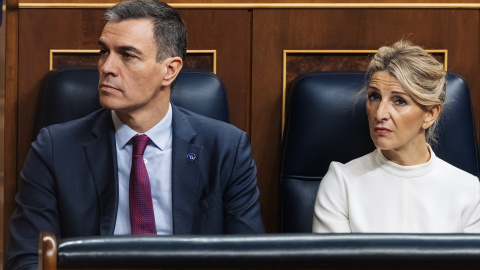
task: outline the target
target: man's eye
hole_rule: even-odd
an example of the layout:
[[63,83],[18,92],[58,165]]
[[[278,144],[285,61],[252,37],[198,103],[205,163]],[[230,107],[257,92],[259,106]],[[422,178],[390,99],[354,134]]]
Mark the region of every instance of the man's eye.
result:
[[123,53],[123,57],[126,58],[134,58],[135,56],[131,54],[127,53]]
[[99,52],[100,55],[104,55],[107,54],[107,50],[105,49],[101,49]]

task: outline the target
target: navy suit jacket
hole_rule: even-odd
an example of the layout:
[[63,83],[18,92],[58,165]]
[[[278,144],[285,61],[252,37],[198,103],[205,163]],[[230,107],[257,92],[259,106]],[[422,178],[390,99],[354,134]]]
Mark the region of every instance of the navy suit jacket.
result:
[[[115,133],[110,110],[102,109],[80,119],[42,129],[29,152],[21,174],[21,183],[16,199],[17,207],[10,220],[10,241],[7,251],[5,269],[36,269],[38,258],[38,243],[39,233],[43,231],[53,232],[58,238],[99,235],[113,235],[118,205],[118,179],[115,144]],[[256,167],[251,155],[251,149],[246,133],[226,123],[207,118],[172,105],[173,115],[172,162],[173,234],[216,234],[263,233],[263,228],[258,201],[259,192],[256,186]],[[187,158],[188,153],[194,153],[196,158],[192,161]]]

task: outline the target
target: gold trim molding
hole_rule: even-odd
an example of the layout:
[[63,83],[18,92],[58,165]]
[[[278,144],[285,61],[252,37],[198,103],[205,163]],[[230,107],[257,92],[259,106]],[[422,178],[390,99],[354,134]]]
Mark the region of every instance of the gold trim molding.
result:
[[[49,56],[49,70],[53,70],[53,55],[56,53],[62,53],[83,54],[87,54],[98,53],[101,51],[97,49],[93,50],[85,50],[65,49],[50,49]],[[195,53],[202,54],[209,53],[213,55],[213,65],[212,69],[214,74],[216,74],[216,70],[217,54],[216,50],[187,50],[187,54],[197,54]]]
[[[282,123],[281,128],[282,134],[281,136],[283,140],[283,135],[285,123],[286,115],[286,95],[287,89],[286,90],[287,81],[286,83],[287,71],[287,54],[347,54],[356,54],[354,53],[363,54],[374,54],[379,50],[283,50],[283,70],[282,101]],[[425,50],[429,53],[439,53],[444,54],[444,65],[445,71],[447,71],[448,61],[448,50],[444,49],[438,50]]]
[[54,54],[66,53],[81,54],[97,54],[101,51],[97,49],[95,50],[82,50],[64,49],[50,49],[49,54],[49,70],[50,72],[53,68],[53,58]]
[[[480,3],[170,3],[171,6],[178,9],[334,9],[338,8],[347,9],[480,9]],[[57,8],[76,9],[105,9],[114,5],[115,3],[27,3],[19,3],[17,8],[24,9],[53,9]]]
[[217,51],[215,50],[187,50],[187,54],[212,54],[213,56],[213,65],[212,69],[214,74],[216,74],[217,66]]

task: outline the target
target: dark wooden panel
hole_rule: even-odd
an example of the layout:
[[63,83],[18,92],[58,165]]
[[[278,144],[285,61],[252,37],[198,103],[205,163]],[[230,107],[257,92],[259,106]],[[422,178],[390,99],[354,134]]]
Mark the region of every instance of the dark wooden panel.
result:
[[58,69],[62,67],[69,66],[97,66],[99,58],[99,53],[81,53],[69,52],[67,53],[53,53],[52,58],[52,64],[51,62],[52,69]]
[[216,71],[214,69],[214,68],[216,64],[215,62],[214,55],[213,53],[187,53],[187,55],[184,63],[184,67],[187,68],[193,68],[200,69],[212,72]]
[[[290,89],[290,85],[297,76],[303,73],[326,71],[365,71],[374,53],[375,52],[361,52],[363,51],[355,52],[352,51],[348,52],[328,52],[330,51],[306,52],[297,51],[295,52],[286,52],[286,65],[285,69],[286,81],[286,86],[287,90]],[[431,53],[437,60],[445,65],[445,53]]]
[[231,123],[248,132],[250,128],[250,59],[251,37],[251,13],[247,10],[185,10],[181,9],[179,11],[187,26],[189,42],[188,49],[193,50],[217,50],[217,74],[224,83],[227,91],[231,117]]
[[[254,10],[252,41],[252,144],[259,169],[258,176],[262,181],[259,186],[263,191],[261,199],[262,206],[277,204],[280,199],[278,195],[281,149],[282,98],[283,50],[374,50],[383,45],[389,45],[402,38],[408,39],[428,49],[447,49],[449,53],[448,58],[449,71],[463,75],[470,87],[476,120],[477,132],[480,125],[480,97],[478,76],[479,12],[475,10],[420,9],[415,10],[397,9],[354,9],[275,10]],[[262,211],[269,230],[274,230],[278,224],[279,213],[276,208],[269,206],[268,212]]]
[[[4,169],[3,196],[4,202],[3,206],[2,233],[3,239],[2,248],[1,265],[3,265],[4,249],[9,238],[8,229],[8,222],[15,206],[14,198],[16,189],[17,161],[16,157],[17,153],[17,106],[18,72],[18,9],[7,8],[5,15],[5,31],[5,75],[6,79],[5,86],[5,135],[4,162]],[[18,0],[5,0],[6,6],[18,6]]]
[[103,10],[95,9],[90,10],[70,9],[42,9],[34,10],[30,9],[20,10],[19,39],[19,74],[18,103],[18,154],[17,161],[19,170],[22,168],[24,160],[32,139],[33,122],[35,117],[39,91],[42,79],[49,70],[49,57],[50,49],[98,49],[98,39],[104,24],[103,17]]

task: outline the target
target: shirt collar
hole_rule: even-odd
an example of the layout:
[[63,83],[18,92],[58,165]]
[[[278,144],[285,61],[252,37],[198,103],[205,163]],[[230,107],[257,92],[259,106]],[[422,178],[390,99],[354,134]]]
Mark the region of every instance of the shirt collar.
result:
[[395,163],[387,159],[378,147],[373,153],[373,158],[379,167],[391,174],[401,177],[409,178],[418,177],[425,175],[429,173],[434,169],[437,157],[431,148],[427,143],[427,145],[431,155],[429,160],[425,163],[420,164],[411,166],[403,166]]
[[[169,105],[168,112],[162,120],[149,130],[143,134],[147,135],[150,139],[159,149],[163,151],[171,148],[172,144],[172,108],[170,102]],[[139,134],[121,121],[112,109],[112,118],[115,130],[116,142],[119,148],[123,148],[131,139],[131,138],[137,134]]]

